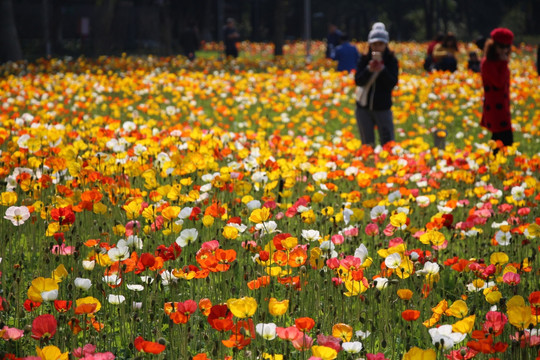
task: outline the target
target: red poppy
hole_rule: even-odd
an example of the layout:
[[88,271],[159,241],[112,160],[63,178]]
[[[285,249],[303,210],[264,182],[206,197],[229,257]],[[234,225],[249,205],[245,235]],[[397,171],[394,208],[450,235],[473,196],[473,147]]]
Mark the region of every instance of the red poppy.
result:
[[72,301],[60,300],[55,300],[54,302],[54,306],[57,311],[60,312],[66,312],[70,309],[72,305]]
[[144,340],[141,336],[138,336],[134,341],[134,345],[136,349],[140,352],[155,354],[158,354],[164,351],[166,347],[165,345],[155,342],[148,341]]
[[255,339],[256,335],[255,328],[255,326],[252,319],[247,319],[249,320],[241,320],[237,322],[231,330],[233,334],[241,334],[245,336],[247,338]]
[[281,233],[276,235],[275,235],[273,239],[273,243],[277,250],[285,250],[281,242],[289,237],[293,236],[292,235],[288,233]]
[[187,300],[184,302],[178,302],[170,303],[172,302],[165,303],[164,308],[166,314],[168,314],[171,319],[175,324],[186,323],[190,319],[190,315],[194,313],[197,309],[197,303],[192,300]]
[[269,252],[267,251],[261,250],[259,253],[259,259],[264,262],[265,260],[266,262],[269,258]]
[[31,337],[35,339],[42,340],[49,339],[53,337],[56,332],[57,328],[57,321],[53,315],[49,314],[45,314],[37,317],[33,320],[32,325],[32,330],[31,328],[32,333]]
[[234,325],[232,319],[233,315],[225,304],[223,305],[214,305],[210,310],[207,320],[210,325],[215,329],[219,331],[227,331],[232,329]]
[[35,302],[29,299],[26,299],[23,305],[26,311],[30,312],[35,310],[36,309],[40,306],[41,306],[41,302]]
[[305,332],[309,331],[314,327],[315,323],[315,322],[312,318],[308,317],[303,317],[295,319],[295,325],[300,331]]
[[58,221],[60,225],[69,225],[74,223],[75,221],[75,214],[71,206],[67,206],[69,207],[57,208],[53,208],[51,211],[51,216],[53,220]]
[[540,291],[535,291],[530,294],[528,299],[531,306],[532,314],[532,315],[536,316],[540,316]]
[[501,312],[489,311],[486,315],[486,320],[483,325],[483,329],[485,333],[490,333],[496,336],[501,334],[505,325],[508,321],[507,316]]
[[[0,296],[0,311],[6,311],[8,306],[7,302],[4,298]],[[0,274],[1,276],[1,272]]]
[[421,311],[408,309],[408,310],[403,311],[401,315],[404,320],[409,321],[414,321],[418,319],[420,315],[420,312]]
[[162,258],[162,259],[166,261],[171,260],[175,260],[181,254],[182,250],[182,248],[175,242],[173,242],[168,248],[164,245],[159,245],[157,249],[156,248],[155,256],[158,256]]

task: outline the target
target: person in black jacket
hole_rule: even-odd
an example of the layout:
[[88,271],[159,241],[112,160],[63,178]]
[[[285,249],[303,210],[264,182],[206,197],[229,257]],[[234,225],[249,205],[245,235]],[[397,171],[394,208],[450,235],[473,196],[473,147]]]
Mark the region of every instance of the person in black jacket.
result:
[[395,140],[392,106],[392,91],[398,81],[399,66],[397,58],[388,47],[389,36],[383,23],[378,22],[373,25],[368,37],[369,49],[368,53],[362,56],[357,68],[355,79],[356,85],[363,88],[361,95],[357,98],[356,109],[356,118],[362,143],[374,147],[375,141],[374,129],[377,125],[381,146]]

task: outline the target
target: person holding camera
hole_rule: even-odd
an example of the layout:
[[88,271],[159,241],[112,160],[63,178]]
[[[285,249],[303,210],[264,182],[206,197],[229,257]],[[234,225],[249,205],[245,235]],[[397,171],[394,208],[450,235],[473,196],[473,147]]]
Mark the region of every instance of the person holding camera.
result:
[[375,146],[375,137],[374,130],[376,125],[378,130],[380,143],[383,146],[388,143],[395,140],[392,106],[392,91],[398,82],[399,65],[396,56],[388,47],[389,35],[383,23],[378,22],[373,25],[368,37],[369,51],[360,58],[355,76],[355,82],[357,86],[356,109],[356,118],[362,143],[371,146]]

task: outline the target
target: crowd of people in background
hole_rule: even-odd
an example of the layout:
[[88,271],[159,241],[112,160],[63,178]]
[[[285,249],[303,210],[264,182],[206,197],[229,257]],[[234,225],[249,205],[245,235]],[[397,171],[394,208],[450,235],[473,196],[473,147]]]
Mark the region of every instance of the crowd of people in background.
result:
[[[399,70],[399,63],[394,53],[389,47],[389,34],[383,22],[376,22],[367,37],[368,49],[365,54],[361,54],[356,46],[351,44],[347,34],[339,30],[335,24],[329,24],[326,40],[326,58],[337,61],[337,71],[353,73],[357,87],[355,116],[362,144],[375,145],[375,128],[378,132],[380,145],[384,145],[395,140],[392,108],[392,91],[398,82]],[[499,142],[501,146],[509,146],[513,144],[513,136],[510,106],[510,80],[509,59],[514,36],[510,29],[498,28],[492,31],[489,38],[480,38],[473,42],[479,50],[469,50],[466,68],[470,71],[481,74],[484,92],[483,109],[480,125],[492,133],[492,140]],[[428,44],[423,66],[427,72],[438,71],[455,72],[458,68],[458,55],[460,51],[455,33],[449,32],[445,34],[440,33]],[[237,58],[239,54],[237,44],[240,38],[234,19],[228,18],[223,29],[224,54],[226,58]],[[200,43],[195,23],[189,23],[183,32],[181,38],[184,54],[188,59],[193,60]],[[538,46],[536,58],[536,70],[540,73],[540,46]]]

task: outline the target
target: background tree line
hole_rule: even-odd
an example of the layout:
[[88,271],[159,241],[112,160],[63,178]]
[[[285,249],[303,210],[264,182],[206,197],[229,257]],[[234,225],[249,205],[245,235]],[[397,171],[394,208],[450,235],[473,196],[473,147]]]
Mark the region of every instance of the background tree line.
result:
[[[325,39],[328,23],[334,23],[353,39],[364,41],[374,21],[384,21],[392,39],[399,41],[425,41],[431,39],[439,32],[453,31],[460,40],[469,41],[489,34],[490,30],[499,26],[507,26],[515,32],[517,41],[536,42],[540,39],[540,23],[536,19],[540,13],[540,2],[536,0],[374,0],[367,1],[349,0],[106,0],[0,0],[0,61],[37,58],[47,56],[81,55],[94,56],[127,53],[151,53],[159,55],[170,55],[181,51],[180,37],[189,22],[195,24],[202,41],[222,41],[222,27],[228,17],[235,18],[243,40],[274,42],[278,56],[285,41],[307,38],[306,31],[311,33],[310,39]],[[310,27],[306,30],[306,16],[310,18]]]

